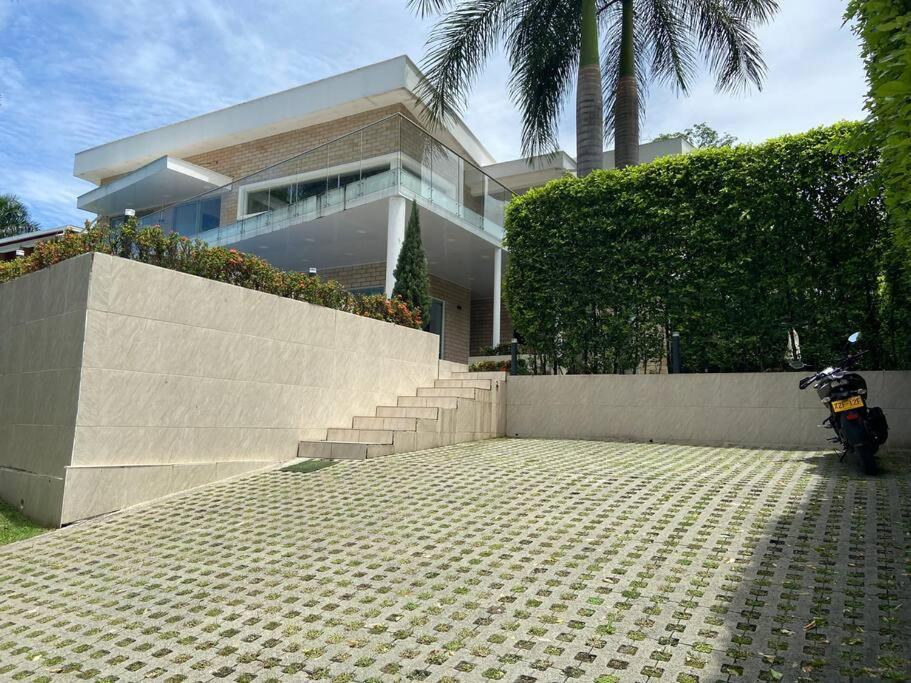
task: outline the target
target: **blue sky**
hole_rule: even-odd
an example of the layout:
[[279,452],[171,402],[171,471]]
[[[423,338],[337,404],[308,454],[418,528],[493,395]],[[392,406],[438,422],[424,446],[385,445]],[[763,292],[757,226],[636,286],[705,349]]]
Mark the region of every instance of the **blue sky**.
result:
[[[97,0],[0,0],[0,193],[13,192],[22,198],[43,227],[80,222],[91,216],[75,209],[75,197],[94,186],[71,176],[74,152],[108,141],[401,54],[421,60],[430,22],[417,19],[406,10],[405,0]],[[651,88],[642,136],[644,140],[703,121],[744,141],[755,141],[832,122],[863,117],[864,74],[855,37],[842,23],[844,0],[781,0],[783,9],[774,23],[759,30],[769,69],[764,90],[735,96],[715,94],[710,76],[700,79],[686,99],[665,88]],[[464,119],[499,161],[519,156],[519,118],[505,95],[506,74],[502,58],[495,58],[477,84]],[[559,131],[562,147],[574,153],[574,122],[570,106]]]

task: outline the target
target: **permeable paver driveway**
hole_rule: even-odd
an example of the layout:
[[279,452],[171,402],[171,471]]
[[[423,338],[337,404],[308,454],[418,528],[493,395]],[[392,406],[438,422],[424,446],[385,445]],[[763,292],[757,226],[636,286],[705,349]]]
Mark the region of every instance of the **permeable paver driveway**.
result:
[[0,549],[0,679],[312,680],[703,681],[898,679],[908,676],[911,641],[911,479],[906,458],[886,459],[887,474],[871,480],[825,454],[561,441],[497,440],[332,467],[310,474],[279,472],[256,475]]

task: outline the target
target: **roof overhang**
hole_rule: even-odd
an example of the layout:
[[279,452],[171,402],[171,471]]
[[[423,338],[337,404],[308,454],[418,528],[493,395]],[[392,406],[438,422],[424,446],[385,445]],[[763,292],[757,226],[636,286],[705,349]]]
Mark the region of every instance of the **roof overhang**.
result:
[[20,249],[24,249],[33,247],[42,242],[54,239],[69,231],[76,232],[82,232],[84,228],[76,226],[66,225],[58,227],[17,234],[0,239],[0,253],[8,253]]
[[[421,119],[419,102],[415,93],[422,76],[415,64],[405,55],[290,89],[82,151],[75,155],[74,176],[100,184],[103,179],[129,172],[162,156],[188,157],[337,119],[386,106],[403,103]],[[461,120],[454,116],[445,126],[444,132],[453,139],[481,166],[496,161]]]
[[108,216],[122,214],[125,209],[143,210],[181,201],[232,182],[232,178],[174,157],[164,156],[109,183],[81,195],[77,201],[78,208],[99,215]]
[[576,170],[575,160],[563,151],[559,151],[553,154],[518,159],[485,166],[483,171],[513,191],[520,192],[529,188],[542,185],[551,180],[562,177],[567,173],[574,174]]

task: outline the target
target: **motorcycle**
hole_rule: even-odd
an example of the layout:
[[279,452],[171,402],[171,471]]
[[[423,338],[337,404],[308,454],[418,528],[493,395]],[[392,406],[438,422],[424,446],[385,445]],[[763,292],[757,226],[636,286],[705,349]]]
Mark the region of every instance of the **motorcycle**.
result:
[[[880,446],[886,442],[888,435],[888,424],[881,408],[868,406],[867,385],[863,377],[850,369],[866,352],[849,353],[850,346],[856,344],[860,338],[860,332],[849,335],[845,349],[846,355],[837,365],[827,367],[799,381],[799,390],[804,390],[812,384],[822,402],[831,412],[821,426],[834,430],[836,436],[828,440],[840,444],[840,462],[850,453],[857,457],[864,472],[875,475],[877,468],[875,456]],[[809,368],[800,361],[800,351],[795,332],[789,334],[788,351],[789,362],[794,369]]]

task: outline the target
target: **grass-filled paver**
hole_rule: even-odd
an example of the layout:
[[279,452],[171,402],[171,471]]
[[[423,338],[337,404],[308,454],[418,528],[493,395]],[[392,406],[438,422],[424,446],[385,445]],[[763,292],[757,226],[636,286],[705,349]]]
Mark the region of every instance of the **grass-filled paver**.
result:
[[343,462],[314,472],[272,471],[210,486],[0,550],[0,680],[142,680],[511,681],[797,681],[865,679],[908,680],[911,642],[911,474],[907,457],[883,457],[883,475],[868,478],[824,453],[591,442],[498,439],[361,462]]

